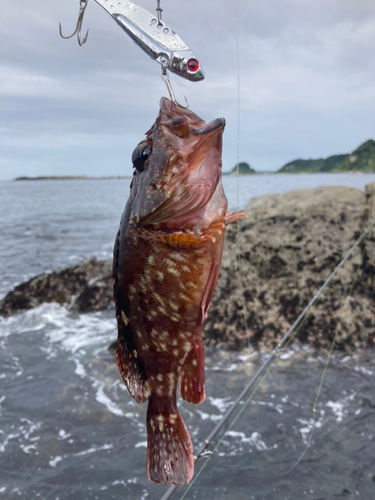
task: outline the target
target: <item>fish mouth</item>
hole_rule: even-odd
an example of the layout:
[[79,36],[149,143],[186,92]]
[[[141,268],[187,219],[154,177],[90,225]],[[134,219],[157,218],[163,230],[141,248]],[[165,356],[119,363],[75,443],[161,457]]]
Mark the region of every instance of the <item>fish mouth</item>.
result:
[[[159,123],[167,139],[171,149],[179,153],[184,159],[185,166],[191,172],[199,168],[203,172],[203,163],[205,169],[210,168],[212,176],[214,170],[221,166],[221,161],[217,161],[219,156],[221,159],[222,143],[222,136],[226,123],[225,118],[219,118],[207,123],[190,110],[175,103],[166,98],[162,98],[160,104],[160,114]],[[180,169],[182,175],[184,169]]]
[[165,151],[167,163],[163,179],[159,186],[159,192],[164,193],[164,201],[144,217],[141,222],[142,227],[154,225],[154,229],[169,231],[177,229],[189,229],[195,226],[214,194],[221,177],[222,136],[226,123],[224,118],[219,118],[207,123],[190,110],[170,101],[164,97],[160,103],[160,112],[153,135],[154,150],[161,150]]
[[189,109],[169,100],[168,98],[163,97],[160,102],[160,124],[168,128],[173,133],[179,137],[186,138],[190,135],[194,136],[210,134],[219,130],[223,131],[226,123],[224,118],[218,118],[212,121],[208,124]]
[[226,122],[224,118],[217,118],[205,126],[207,127],[201,128],[191,127],[191,130],[193,134],[198,135],[202,135],[209,134],[215,132],[220,129],[222,130],[225,128]]

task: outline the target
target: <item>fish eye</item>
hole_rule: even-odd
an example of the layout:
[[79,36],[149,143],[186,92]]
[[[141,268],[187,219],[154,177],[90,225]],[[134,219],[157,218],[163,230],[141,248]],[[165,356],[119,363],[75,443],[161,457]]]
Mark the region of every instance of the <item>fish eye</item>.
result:
[[132,162],[137,171],[141,172],[143,171],[145,167],[145,163],[150,155],[152,150],[151,145],[147,143],[140,143],[135,149],[132,155]]

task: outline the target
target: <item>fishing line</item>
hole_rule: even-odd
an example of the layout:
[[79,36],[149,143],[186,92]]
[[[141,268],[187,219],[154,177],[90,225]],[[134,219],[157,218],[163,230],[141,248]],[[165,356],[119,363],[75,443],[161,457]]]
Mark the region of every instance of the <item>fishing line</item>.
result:
[[[266,378],[271,370],[276,359],[289,344],[306,319],[306,315],[339,270],[342,267],[353,251],[360,243],[374,225],[373,221],[368,224],[365,230],[352,246],[312,299],[292,326],[285,335],[273,353],[251,380],[215,429],[222,426],[239,403],[242,395],[250,389],[252,385],[256,382],[258,377],[262,376],[242,407],[228,427],[213,449],[211,454],[188,486],[180,500],[183,500],[195,482],[214,454],[217,449],[239,418],[255,394],[262,383]],[[301,461],[311,443],[313,432],[311,432],[307,445],[296,463],[290,470],[293,470]],[[352,291],[362,261],[357,268],[350,292]],[[267,371],[261,376],[262,372],[268,367]],[[289,470],[280,474],[281,475],[288,473]],[[334,343],[332,343],[331,352],[333,349]],[[321,386],[324,379],[322,375]],[[334,341],[337,337],[337,333],[334,337]],[[298,328],[292,328],[298,325]],[[328,367],[328,362],[325,366]],[[207,448],[208,444],[204,447]]]
[[[237,150],[236,179],[237,201],[237,210],[240,210],[239,193],[239,170],[240,148],[240,73],[239,40],[238,13],[237,4],[237,0],[235,0],[235,21],[236,43],[237,77]],[[240,236],[240,219],[237,222],[237,267],[240,295],[242,299],[243,317],[246,338],[248,343],[247,347],[250,348],[250,337],[247,324],[246,303],[244,295],[244,289],[242,275],[243,277],[242,270]]]
[[237,72],[237,152],[237,163],[236,167],[237,179],[237,210],[240,210],[239,203],[239,169],[240,147],[240,73],[239,50],[239,38],[238,19],[237,4],[237,0],[235,0],[235,21],[236,43],[236,50]]
[[[353,252],[369,232],[375,222],[371,221],[363,232],[348,251],[307,305],[286,333],[272,353],[269,357],[257,371],[225,414],[222,419],[215,427],[204,442],[195,458],[196,462],[207,449],[208,446],[238,406],[252,387],[253,390],[233,420],[212,451],[212,455],[208,456],[206,461],[187,487],[181,499],[185,497],[208,462],[212,457],[218,447],[243,412],[261,384],[268,375],[275,360],[289,344],[305,320],[308,312],[317,301],[325,289]],[[168,500],[177,488],[176,486],[171,486],[160,500]]]
[[[316,412],[316,408],[320,394],[326,374],[330,360],[332,356],[333,351],[341,325],[343,319],[343,315],[347,307],[355,285],[360,267],[363,264],[366,251],[367,241],[363,249],[360,263],[358,264],[355,275],[348,293],[337,325],[335,329],[334,335],[329,353],[327,359],[323,372],[316,396],[314,402],[312,410],[314,412]],[[372,229],[372,222],[370,226]]]
[[303,458],[311,443],[315,428],[316,420],[316,408],[320,393],[321,392],[326,375],[328,367],[332,357],[334,347],[336,343],[338,333],[339,333],[344,313],[347,307],[357,279],[359,271],[364,261],[366,250],[367,242],[366,242],[363,249],[360,262],[357,267],[349,290],[340,314],[339,320],[336,326],[330,348],[325,365],[320,382],[313,405],[312,410],[313,412],[312,427],[308,441],[299,458],[293,466],[285,471],[281,472],[277,472],[269,467],[269,470],[274,474],[280,476],[285,475],[293,471],[299,464]]

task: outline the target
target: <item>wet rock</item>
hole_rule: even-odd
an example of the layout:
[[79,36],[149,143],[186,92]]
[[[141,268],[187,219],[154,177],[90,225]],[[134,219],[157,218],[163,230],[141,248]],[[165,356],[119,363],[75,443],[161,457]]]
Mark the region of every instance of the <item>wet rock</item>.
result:
[[76,312],[87,312],[96,311],[108,307],[112,300],[111,279],[111,262],[99,261],[93,258],[75,266],[51,273],[42,274],[18,286],[12,291],[8,293],[4,299],[0,301],[0,315],[7,316],[24,309],[29,309],[37,306],[45,302],[55,302],[66,305]]
[[[240,227],[241,278],[238,273],[236,225],[228,227],[221,272],[204,329],[205,344],[220,345],[232,349],[240,349],[250,344],[259,349],[273,349],[288,329],[367,225],[370,218],[375,219],[375,183],[368,185],[365,192],[345,187],[325,187],[293,191],[280,195],[267,195],[250,200],[245,210],[249,217],[243,220]],[[336,276],[319,301],[313,308],[296,335],[302,341],[319,348],[328,349],[336,333],[336,348],[348,351],[375,346],[375,229],[371,237],[357,249]],[[49,274],[44,274],[18,286],[0,302],[0,314],[7,315],[36,306],[44,302],[58,302],[80,313],[100,310],[112,306],[111,263],[91,259],[76,266]],[[343,314],[342,309],[357,272],[356,282]]]

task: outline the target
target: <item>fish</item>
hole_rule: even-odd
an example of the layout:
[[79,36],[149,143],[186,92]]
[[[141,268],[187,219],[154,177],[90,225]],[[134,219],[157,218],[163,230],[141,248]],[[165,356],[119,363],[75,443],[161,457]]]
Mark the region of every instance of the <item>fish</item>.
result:
[[216,119],[207,124],[193,112],[163,97],[160,102],[160,112],[154,124],[134,150],[132,157],[134,171],[130,187],[130,193],[121,220],[114,247],[113,264],[113,292],[118,328],[118,337],[116,347],[116,362],[121,376],[132,398],[139,404],[148,401],[147,417],[147,479],[156,483],[180,486],[190,481],[194,473],[193,446],[187,429],[177,409],[177,392],[179,379],[181,396],[186,401],[197,405],[205,399],[204,348],[202,338],[203,325],[219,274],[226,226],[246,215],[242,213],[227,213],[228,204],[221,181],[222,159],[222,137],[225,125],[224,117]]

